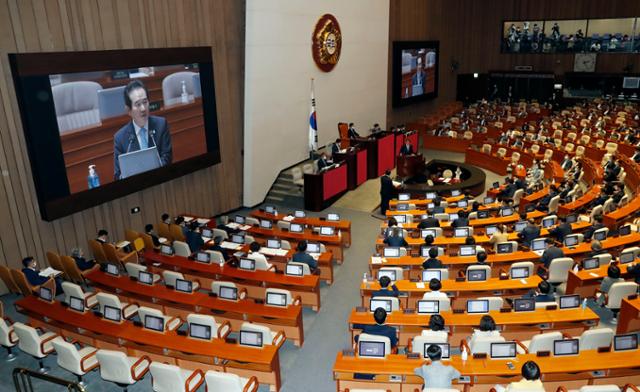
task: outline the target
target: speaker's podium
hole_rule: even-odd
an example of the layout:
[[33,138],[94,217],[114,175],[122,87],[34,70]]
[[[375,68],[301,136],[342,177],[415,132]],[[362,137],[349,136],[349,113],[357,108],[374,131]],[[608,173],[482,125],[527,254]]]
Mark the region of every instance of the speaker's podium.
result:
[[341,146],[344,148],[347,144],[354,147],[358,146],[366,150],[367,174],[368,179],[379,177],[384,174],[385,170],[389,170],[393,169],[395,162],[395,156],[394,152],[395,146],[395,137],[393,133],[385,131],[375,133],[366,138],[363,137],[348,139],[348,127],[346,123],[338,123],[338,129],[341,140]]
[[425,169],[425,160],[422,154],[417,154],[405,155],[401,154],[397,156],[396,162],[397,175],[403,178],[409,178],[423,173]]
[[367,163],[367,149],[359,146],[342,150],[333,154],[333,161],[337,163],[345,163],[347,166],[347,184],[348,190],[353,190],[368,179],[367,172],[368,168]]
[[161,161],[156,146],[121,154],[118,157],[118,161],[121,173],[120,178],[122,179],[144,172],[158,168],[161,166]]
[[305,209],[312,211],[321,211],[331,205],[341,196],[347,191],[347,164],[339,164],[314,174],[305,173],[304,178],[304,199]]

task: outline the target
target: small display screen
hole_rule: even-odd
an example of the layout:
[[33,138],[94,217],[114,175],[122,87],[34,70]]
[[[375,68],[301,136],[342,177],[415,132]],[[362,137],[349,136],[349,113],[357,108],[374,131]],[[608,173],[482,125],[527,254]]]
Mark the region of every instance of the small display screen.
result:
[[327,221],[339,221],[340,219],[340,218],[339,214],[333,213],[329,213],[327,216]]
[[188,293],[192,293],[192,291],[193,285],[191,281],[182,279],[176,279],[176,284],[175,289],[178,291]]
[[209,238],[213,238],[213,232],[212,230],[207,228],[203,228],[201,233],[202,237]]
[[39,297],[44,300],[47,301],[51,302],[53,299],[52,290],[48,288],[44,287],[40,287],[39,292]]
[[545,250],[546,248],[546,239],[544,238],[540,238],[542,239],[536,239],[531,242],[531,249],[534,251],[538,251]]
[[242,345],[257,347],[263,347],[263,336],[262,332],[248,331],[243,331],[241,330],[239,334],[239,344]]
[[553,226],[555,222],[555,218],[546,218],[542,220],[542,226],[543,228],[547,228]]
[[210,263],[210,254],[206,252],[198,252],[196,255],[196,261],[203,263]]
[[231,238],[233,243],[240,244],[244,244],[245,240],[243,235],[237,234],[233,234]]
[[117,266],[113,264],[107,264],[106,267],[106,272],[111,275],[115,276],[119,276],[119,270]]
[[311,253],[321,253],[321,248],[319,243],[308,243],[307,246],[307,251]]
[[439,301],[435,300],[418,300],[417,303],[417,312],[420,314],[434,314],[439,313]]
[[164,331],[164,318],[150,315],[146,315],[144,321],[144,326],[146,329],[150,329],[155,331],[162,332]]
[[295,223],[291,223],[290,226],[289,231],[293,233],[299,233],[303,232],[303,225]]
[[160,249],[162,254],[171,256],[172,254],[173,256],[174,252],[173,248],[169,245],[161,245],[161,249]]
[[516,342],[505,342],[503,343],[491,343],[491,347],[490,352],[491,358],[516,358]]
[[437,280],[441,281],[442,271],[433,269],[427,269],[422,271],[422,281],[425,282],[430,282],[432,278],[433,279],[437,279]]
[[471,256],[476,254],[476,247],[473,245],[463,245],[465,246],[460,246],[459,251],[460,249],[460,256]]
[[241,258],[239,264],[238,268],[245,270],[254,271],[255,269],[255,260],[247,258]]
[[396,275],[396,271],[394,270],[380,269],[378,273],[378,279],[379,279],[384,276],[386,276],[393,282],[395,282],[397,277]]
[[305,212],[300,210],[296,210],[294,213],[294,217],[297,218],[304,218],[306,216]]
[[388,247],[383,249],[383,256],[386,257],[399,257],[400,255],[400,248],[396,247]]
[[194,323],[189,323],[189,337],[207,340],[211,340],[211,326]]
[[286,272],[285,270],[286,275],[299,276],[303,276],[303,267],[302,265],[294,264],[287,264],[286,267]]
[[500,243],[499,245],[498,243],[497,253],[501,253],[502,254],[507,253],[511,253],[513,252],[513,248],[512,243]]
[[456,228],[454,232],[454,237],[467,237],[469,236],[469,232],[468,228]]
[[442,355],[441,356],[442,359],[449,359],[450,357],[450,345],[447,343],[435,343],[427,342],[425,343],[424,344],[424,350],[423,354],[424,358],[428,358],[427,352],[428,348],[432,345],[436,345],[440,347]]
[[224,299],[233,300],[237,300],[238,296],[238,289],[235,287],[224,286],[220,286],[219,288],[219,292],[218,294],[220,298]]
[[559,305],[560,309],[563,309],[576,308],[580,306],[580,296],[578,295],[566,295],[560,297]]
[[104,318],[108,320],[116,322],[120,322],[121,320],[121,310],[118,308],[106,305],[104,307]]
[[614,338],[614,351],[634,350],[638,348],[638,334],[628,334],[626,335],[616,335]]
[[392,311],[392,301],[389,299],[379,299],[371,298],[370,301],[370,311],[374,311],[378,308],[382,308],[388,313]]
[[467,303],[467,313],[488,313],[489,309],[489,301],[487,300],[468,300]]
[[522,312],[535,311],[535,300],[531,298],[517,298],[519,299],[514,299],[513,306],[515,312]]
[[69,305],[71,309],[81,312],[84,312],[85,308],[85,304],[83,299],[74,296],[70,296],[70,301]]
[[578,244],[578,237],[576,236],[568,236],[566,237],[565,238],[565,246],[570,247],[570,246],[574,246]]
[[487,271],[483,269],[472,269],[467,271],[467,280],[470,281],[483,281],[487,280]]
[[260,227],[267,229],[271,229],[272,227],[272,222],[270,220],[262,219],[264,220],[260,220]]
[[234,218],[235,223],[242,224],[244,225],[246,221],[246,219],[245,217],[240,215],[236,215]]
[[279,306],[283,307],[287,305],[286,295],[281,293],[273,293],[269,292],[266,296],[266,304],[268,305]]
[[153,274],[150,273],[145,271],[139,271],[138,277],[138,281],[141,283],[147,284],[149,285],[153,284]]
[[596,258],[586,258],[588,259],[583,259],[582,264],[584,269],[586,270],[599,268],[599,260]]
[[385,358],[385,346],[384,342],[360,341],[359,344],[359,349],[358,353],[360,357],[364,357]]
[[554,340],[554,356],[569,355],[575,355],[579,353],[579,339],[570,339],[566,340]]
[[279,249],[281,248],[281,244],[280,240],[276,239],[268,239],[267,242],[267,247],[270,248],[275,249]]
[[521,232],[527,226],[527,222],[525,221],[518,221],[520,222],[516,222],[514,226],[514,231],[519,232]]
[[529,268],[527,267],[515,267],[510,270],[512,280],[513,279],[524,279],[529,277]]
[[398,200],[401,201],[406,201],[410,200],[410,194],[406,193],[400,193],[398,196]]

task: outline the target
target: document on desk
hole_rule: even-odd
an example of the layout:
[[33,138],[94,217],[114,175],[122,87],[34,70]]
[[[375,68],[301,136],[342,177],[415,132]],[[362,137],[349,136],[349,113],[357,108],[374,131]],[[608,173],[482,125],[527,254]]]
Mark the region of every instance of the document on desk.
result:
[[417,288],[420,289],[424,289],[425,287],[425,286],[424,282],[417,282],[416,285]]
[[40,271],[39,274],[40,276],[45,277],[54,277],[62,273],[63,272],[50,267],[48,267],[45,269]]
[[189,223],[190,222],[195,218],[193,217],[185,216],[183,217],[185,222]]
[[598,274],[591,272],[590,271],[590,275],[593,277],[598,278],[599,276]]
[[262,247],[259,252],[260,253],[269,256],[286,256],[288,252],[287,250],[282,249],[278,249],[268,248]]
[[395,187],[398,187],[402,185],[402,183],[397,181],[392,181],[392,185]]
[[383,258],[381,257],[372,257],[371,259],[371,263],[374,264],[382,264],[383,260]]
[[309,253],[314,259],[315,260],[317,261],[320,257],[321,253]]
[[196,221],[201,225],[205,225],[209,223],[210,221],[210,219],[202,218],[198,218]]
[[284,217],[281,219],[287,222],[290,222],[294,220],[295,218],[295,217],[291,215],[288,215]]
[[234,243],[232,242],[224,241],[221,243],[221,247],[225,249],[236,250],[240,248],[241,246],[241,244]]

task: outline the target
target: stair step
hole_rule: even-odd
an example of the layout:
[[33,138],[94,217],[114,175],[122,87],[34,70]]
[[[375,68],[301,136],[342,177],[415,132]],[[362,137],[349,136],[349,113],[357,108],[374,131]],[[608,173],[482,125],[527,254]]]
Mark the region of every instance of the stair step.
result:
[[265,201],[283,201],[284,199],[284,198],[272,195],[268,195],[265,199]]

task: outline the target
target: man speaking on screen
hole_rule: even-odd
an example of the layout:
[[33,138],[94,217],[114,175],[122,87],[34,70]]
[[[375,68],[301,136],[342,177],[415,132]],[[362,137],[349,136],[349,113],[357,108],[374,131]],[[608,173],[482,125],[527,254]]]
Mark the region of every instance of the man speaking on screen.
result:
[[125,177],[121,172],[119,157],[124,154],[155,147],[160,162],[159,166],[164,166],[172,163],[172,149],[171,138],[166,118],[149,115],[149,105],[148,92],[142,81],[134,80],[127,85],[124,90],[124,98],[127,111],[132,121],[123,126],[114,136],[114,179],[118,180]]

